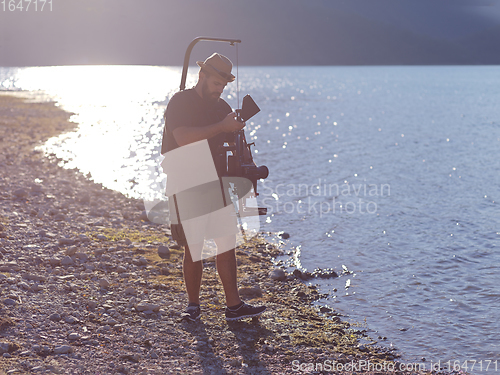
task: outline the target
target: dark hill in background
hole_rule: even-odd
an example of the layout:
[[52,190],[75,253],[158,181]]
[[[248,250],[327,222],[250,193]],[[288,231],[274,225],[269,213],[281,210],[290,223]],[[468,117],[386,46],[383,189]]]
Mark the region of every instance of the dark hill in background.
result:
[[[193,38],[200,35],[243,39],[239,49],[240,65],[375,65],[408,64],[499,64],[500,10],[496,0],[484,4],[477,0],[473,3],[464,0],[279,0],[115,0],[67,0],[53,3],[53,12],[0,12],[0,66],[91,64],[122,64],[181,65],[186,47]],[[199,43],[193,52],[191,62],[204,58],[215,49],[235,60],[235,50],[225,44]]]

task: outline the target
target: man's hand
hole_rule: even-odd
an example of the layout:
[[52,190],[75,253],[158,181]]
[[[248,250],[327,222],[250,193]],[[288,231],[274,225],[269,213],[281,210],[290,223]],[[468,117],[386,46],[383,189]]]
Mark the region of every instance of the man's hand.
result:
[[235,112],[230,112],[219,124],[220,128],[222,132],[227,133],[228,133],[240,130],[244,128],[245,124],[244,122],[240,122],[236,120],[236,116],[237,116]]
[[240,130],[245,126],[245,124],[236,120],[236,112],[231,112],[222,121],[212,125],[203,127],[180,127],[173,130],[173,134],[176,141],[179,146],[183,146],[203,139],[209,139],[221,133],[228,133]]

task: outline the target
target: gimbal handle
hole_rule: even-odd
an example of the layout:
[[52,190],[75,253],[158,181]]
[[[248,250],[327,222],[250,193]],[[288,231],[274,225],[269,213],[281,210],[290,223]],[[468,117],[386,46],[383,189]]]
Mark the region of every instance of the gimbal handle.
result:
[[241,40],[237,39],[214,38],[210,37],[197,37],[190,43],[186,51],[184,61],[182,74],[181,78],[180,91],[183,91],[185,88],[188,66],[191,52],[194,46],[200,41],[210,41],[227,42],[233,45],[236,43],[241,43]]

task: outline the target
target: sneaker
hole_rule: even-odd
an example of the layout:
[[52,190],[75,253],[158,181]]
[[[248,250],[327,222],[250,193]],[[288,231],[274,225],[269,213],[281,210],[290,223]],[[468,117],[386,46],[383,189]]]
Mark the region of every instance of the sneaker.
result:
[[192,322],[196,321],[200,319],[200,316],[201,310],[199,305],[192,304],[191,303],[181,315],[181,321],[188,321]]
[[227,321],[234,321],[246,318],[251,318],[256,317],[262,314],[266,310],[266,306],[253,306],[242,302],[241,306],[234,310],[232,310],[226,307],[225,316]]

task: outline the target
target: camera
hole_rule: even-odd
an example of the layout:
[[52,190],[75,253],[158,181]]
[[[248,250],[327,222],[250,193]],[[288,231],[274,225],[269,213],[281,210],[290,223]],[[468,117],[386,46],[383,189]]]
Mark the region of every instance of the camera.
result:
[[[221,146],[219,152],[220,158],[218,159],[222,162],[223,177],[237,177],[244,178],[251,181],[252,185],[244,187],[240,186],[239,188],[247,191],[236,191],[237,196],[243,196],[253,187],[255,196],[258,196],[257,187],[257,181],[268,177],[269,171],[266,166],[257,166],[254,162],[251,151],[251,145],[255,146],[255,142],[247,143],[244,130],[242,129],[232,133],[227,145]],[[236,110],[238,121],[245,122],[258,113],[260,109],[249,94],[243,98],[241,109]],[[266,215],[266,208],[258,208],[259,215]]]

